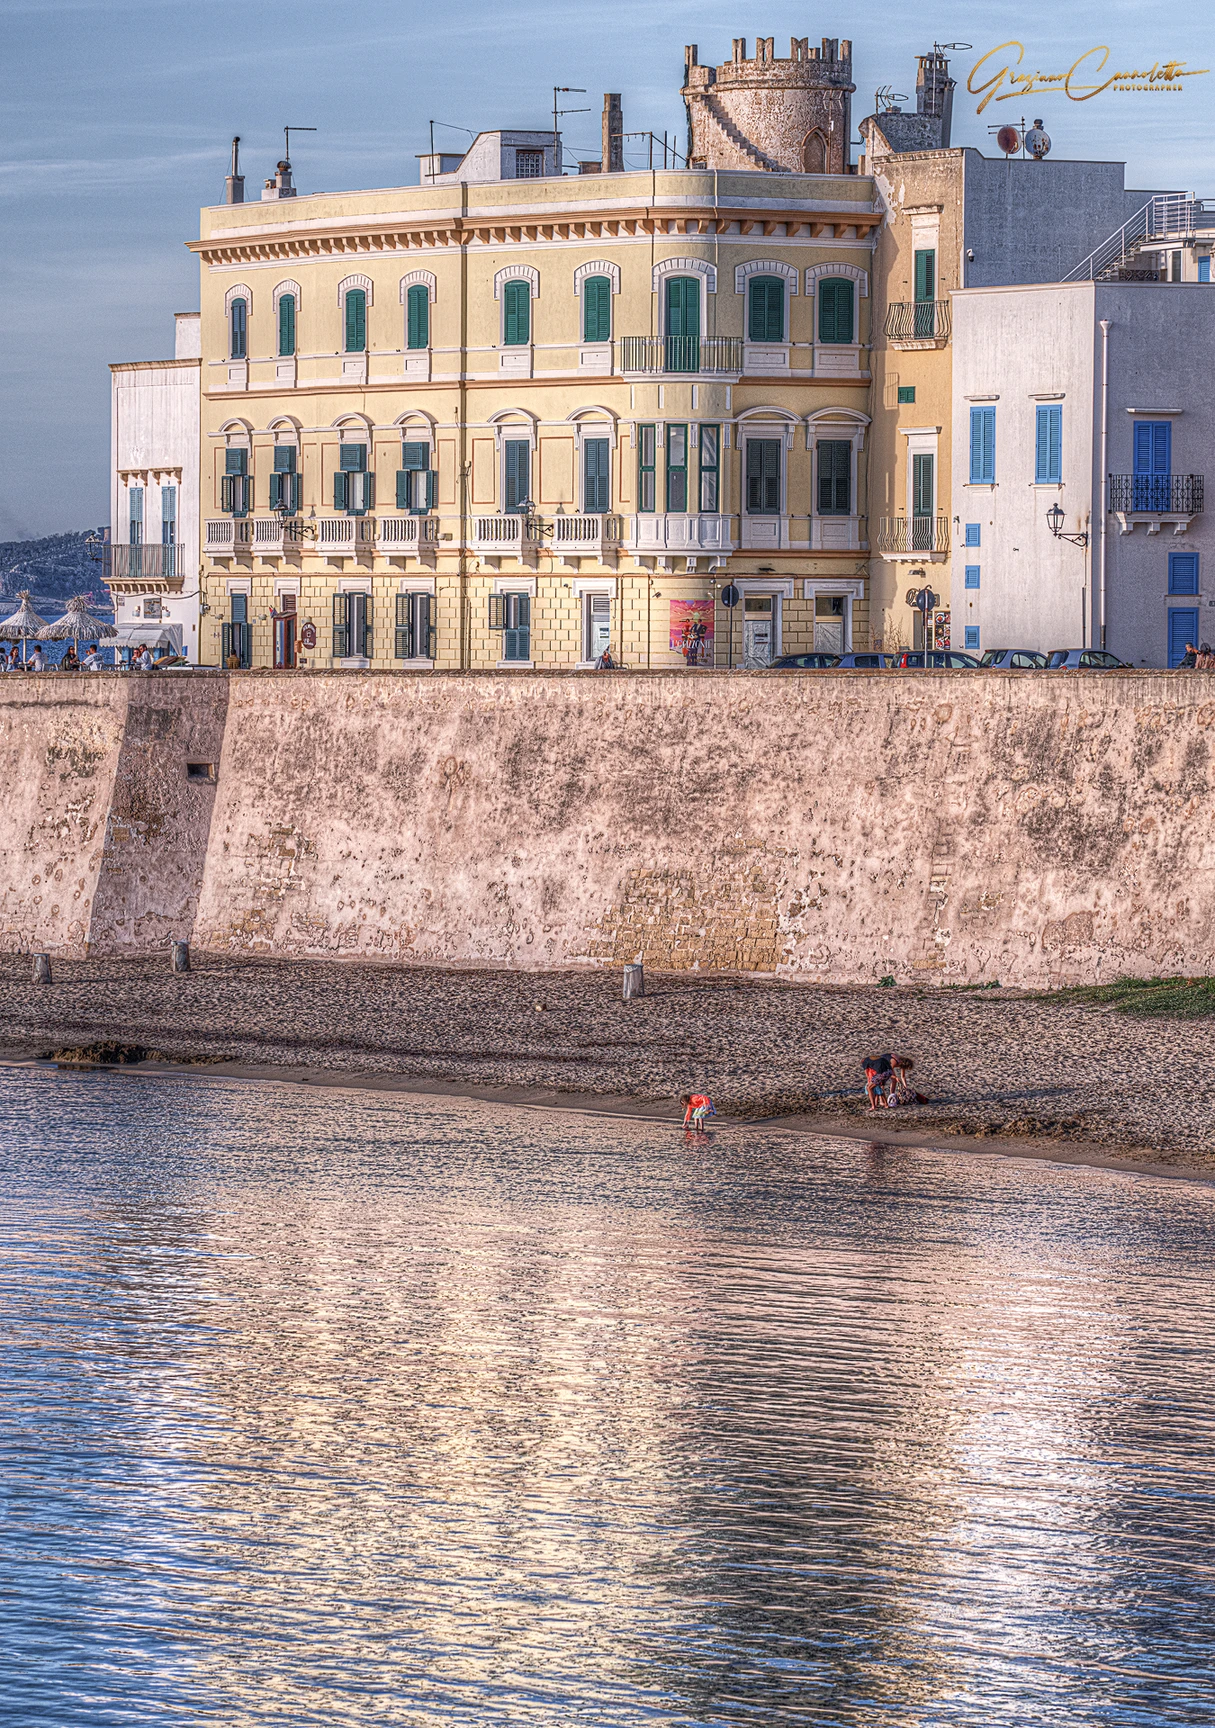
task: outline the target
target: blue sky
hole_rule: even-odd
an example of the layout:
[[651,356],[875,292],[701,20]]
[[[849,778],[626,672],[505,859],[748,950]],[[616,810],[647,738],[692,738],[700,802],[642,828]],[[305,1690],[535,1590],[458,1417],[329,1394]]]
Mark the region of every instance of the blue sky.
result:
[[[976,112],[976,101],[959,88],[953,142],[991,149],[986,126],[998,119],[1043,116],[1058,155],[1126,159],[1129,185],[1172,186],[1215,197],[1215,24],[1205,7],[1172,8],[1091,0],[1044,9],[949,0],[930,11],[891,3],[825,7],[715,0],[617,0],[605,9],[539,0],[446,3],[231,0],[1,0],[8,154],[0,165],[0,326],[6,387],[0,404],[4,484],[0,492],[0,540],[98,524],[108,516],[109,362],[171,355],[173,311],[198,307],[197,266],[182,244],[197,234],[199,205],[221,200],[230,136],[239,132],[248,188],[254,197],[281,151],[284,123],[318,126],[292,149],[301,191],[413,183],[430,118],[469,128],[546,124],[554,83],[587,86],[585,101],[596,112],[606,89],[623,93],[626,128],[682,132],[681,82],[683,44],[696,40],[704,63],[727,59],[734,34],[772,34],[782,54],[791,35],[852,37],[857,88],[853,122],[872,110],[875,87],[914,93],[914,56],[937,40],[974,45],[951,56],[961,86],[978,55],[1014,37],[1043,71],[1063,70],[1094,44],[1109,44],[1112,64],[1143,67],[1171,58],[1214,70],[1178,95],[1105,94],[1082,104],[1053,93]],[[597,151],[597,112],[565,120],[566,149],[588,155]],[[458,130],[435,135],[459,148]]]

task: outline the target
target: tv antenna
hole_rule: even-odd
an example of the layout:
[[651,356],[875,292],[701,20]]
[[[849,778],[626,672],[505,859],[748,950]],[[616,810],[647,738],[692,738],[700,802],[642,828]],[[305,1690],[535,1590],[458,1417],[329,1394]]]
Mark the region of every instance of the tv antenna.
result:
[[284,155],[286,160],[290,163],[290,135],[292,131],[317,132],[317,127],[297,127],[284,127],[285,141],[285,150]]
[[566,114],[590,112],[589,108],[558,109],[558,95],[565,93],[588,93],[585,89],[578,87],[561,87],[553,86],[553,132],[554,164],[556,169],[556,157],[559,145],[558,118]]

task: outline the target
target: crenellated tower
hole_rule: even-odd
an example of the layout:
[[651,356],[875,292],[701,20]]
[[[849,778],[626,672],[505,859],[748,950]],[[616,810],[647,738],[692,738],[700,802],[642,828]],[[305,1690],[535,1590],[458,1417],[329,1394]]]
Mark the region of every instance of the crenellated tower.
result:
[[849,172],[850,98],[854,91],[850,41],[824,38],[820,47],[810,49],[808,39],[792,39],[787,60],[774,56],[774,38],[758,38],[754,58],[747,58],[747,39],[734,39],[732,60],[714,68],[699,65],[697,45],[686,47],[683,95],[688,115],[691,166],[717,169],[840,174]]

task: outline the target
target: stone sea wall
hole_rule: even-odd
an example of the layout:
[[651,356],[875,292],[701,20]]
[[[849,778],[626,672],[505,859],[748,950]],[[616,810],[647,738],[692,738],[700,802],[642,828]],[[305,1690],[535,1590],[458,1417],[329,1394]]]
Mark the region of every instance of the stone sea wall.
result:
[[1138,973],[1211,971],[1215,886],[1210,843],[1215,682],[1200,674],[1035,675],[863,674],[248,674],[10,678],[0,683],[0,756],[8,795],[0,821],[0,943],[7,951],[143,952],[177,936],[226,952],[531,968],[625,961],[640,952],[654,968],[757,971],[804,979],[1059,983]]

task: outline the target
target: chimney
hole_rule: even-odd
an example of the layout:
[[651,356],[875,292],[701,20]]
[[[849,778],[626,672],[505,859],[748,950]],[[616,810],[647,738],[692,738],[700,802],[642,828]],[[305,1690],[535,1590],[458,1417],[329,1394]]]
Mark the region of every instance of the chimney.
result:
[[275,176],[265,181],[262,196],[262,201],[274,201],[279,199],[292,198],[297,195],[293,182],[290,161],[285,159],[278,162]]
[[231,169],[226,181],[225,202],[230,205],[244,203],[244,178],[239,171],[239,147],[240,139],[237,135],[232,141]]
[[952,104],[955,81],[950,78],[948,60],[939,49],[934,48],[933,53],[919,56],[917,82],[917,113],[940,121],[939,148],[949,148],[951,133]]
[[623,125],[621,95],[617,94],[604,94],[602,128],[602,172],[623,172]]

